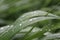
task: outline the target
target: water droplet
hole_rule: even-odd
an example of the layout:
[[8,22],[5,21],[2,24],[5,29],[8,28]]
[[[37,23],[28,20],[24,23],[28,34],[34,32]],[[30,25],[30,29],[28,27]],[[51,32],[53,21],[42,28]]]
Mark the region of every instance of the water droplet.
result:
[[50,35],[51,33],[50,32],[46,32],[46,33],[43,34],[45,35]]
[[5,29],[3,27],[0,29]]
[[20,26],[22,25],[21,23]]
[[31,21],[32,21],[32,19],[28,20]]

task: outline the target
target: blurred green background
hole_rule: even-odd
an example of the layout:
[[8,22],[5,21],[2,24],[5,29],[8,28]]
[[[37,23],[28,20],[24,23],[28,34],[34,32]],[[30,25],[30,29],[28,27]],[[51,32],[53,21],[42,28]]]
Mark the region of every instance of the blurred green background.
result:
[[37,10],[41,10],[46,11],[50,13],[56,14],[56,15],[60,16],[60,0],[0,0],[0,27],[4,26],[5,25],[13,23],[19,16],[27,12]]

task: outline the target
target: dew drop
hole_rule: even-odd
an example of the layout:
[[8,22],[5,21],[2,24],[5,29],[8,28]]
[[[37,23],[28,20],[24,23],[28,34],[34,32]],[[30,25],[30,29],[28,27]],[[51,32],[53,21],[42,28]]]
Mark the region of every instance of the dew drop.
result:
[[32,21],[32,19],[28,20],[31,21]]
[[5,29],[3,27],[0,29]]
[[45,35],[50,35],[51,33],[50,32],[46,32],[46,33],[43,34]]
[[21,26],[23,24],[18,24]]

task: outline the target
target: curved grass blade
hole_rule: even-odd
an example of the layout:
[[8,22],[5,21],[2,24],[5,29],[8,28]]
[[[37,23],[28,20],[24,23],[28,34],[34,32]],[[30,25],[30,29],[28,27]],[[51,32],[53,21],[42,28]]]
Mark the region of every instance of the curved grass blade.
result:
[[17,21],[15,25],[14,23],[12,27],[7,29],[6,31],[1,34],[0,35],[0,40],[11,40],[9,39],[17,33],[24,28],[29,25],[31,25],[37,22],[50,19],[56,19],[56,17],[36,17],[38,18],[33,18],[22,22],[20,23],[21,22],[17,23]]

